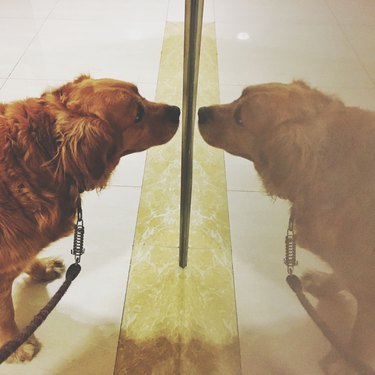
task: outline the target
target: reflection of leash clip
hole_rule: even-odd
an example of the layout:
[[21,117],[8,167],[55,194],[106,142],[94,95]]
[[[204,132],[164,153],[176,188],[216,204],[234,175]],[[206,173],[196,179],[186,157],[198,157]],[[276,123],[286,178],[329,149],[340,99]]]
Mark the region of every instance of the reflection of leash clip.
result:
[[290,217],[289,221],[289,225],[286,237],[285,238],[285,255],[284,262],[287,267],[287,270],[289,274],[293,274],[294,266],[298,265],[298,261],[296,259],[296,245],[294,229],[294,221],[292,217]]

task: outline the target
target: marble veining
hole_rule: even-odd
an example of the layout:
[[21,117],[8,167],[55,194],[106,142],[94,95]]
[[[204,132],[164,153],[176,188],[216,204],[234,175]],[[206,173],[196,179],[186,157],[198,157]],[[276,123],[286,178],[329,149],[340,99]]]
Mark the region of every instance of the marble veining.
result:
[[[195,128],[193,175],[193,191],[188,266],[184,269],[178,268],[178,243],[179,237],[181,128],[174,139],[166,145],[148,150],[129,278],[115,373],[120,374],[161,374],[212,375],[217,374],[240,375],[240,361],[230,238],[223,152],[208,146],[201,138],[199,132]],[[166,28],[157,91],[156,100],[181,106],[182,80],[183,23],[168,23]],[[197,107],[217,103],[219,99],[219,89],[217,69],[217,56],[214,24],[205,24],[203,30]]]

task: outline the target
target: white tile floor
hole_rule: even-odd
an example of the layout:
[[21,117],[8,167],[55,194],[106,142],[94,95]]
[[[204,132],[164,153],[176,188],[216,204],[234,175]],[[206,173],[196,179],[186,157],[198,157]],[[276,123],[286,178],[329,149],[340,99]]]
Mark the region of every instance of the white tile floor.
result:
[[[216,23],[221,94],[222,102],[235,99],[246,85],[270,81],[289,81],[295,78],[301,78],[326,91],[339,95],[346,103],[375,109],[375,2],[370,0],[205,0],[205,21]],[[39,94],[47,87],[57,85],[83,72],[90,73],[95,77],[108,76],[135,82],[147,98],[154,98],[165,22],[183,20],[183,0],[1,0],[0,5],[0,43],[2,47],[0,62],[0,102]],[[38,336],[44,344],[42,352],[29,365],[1,366],[0,375],[58,375],[87,373],[101,375],[112,375],[143,172],[145,152],[124,159],[114,175],[110,186],[100,194],[88,193],[84,198],[87,254],[84,258],[84,272],[54,313],[38,331]],[[252,165],[244,160],[226,155],[229,203],[243,375],[319,375],[318,361],[328,346],[302,311],[284,283],[283,243],[288,214],[288,204],[279,200],[274,202],[264,195]],[[21,276],[15,289],[18,319],[22,325],[59,285],[57,281],[47,286],[30,285]],[[51,246],[45,254],[59,254],[69,263],[70,239],[64,239]],[[300,254],[301,269],[319,264],[312,256]]]

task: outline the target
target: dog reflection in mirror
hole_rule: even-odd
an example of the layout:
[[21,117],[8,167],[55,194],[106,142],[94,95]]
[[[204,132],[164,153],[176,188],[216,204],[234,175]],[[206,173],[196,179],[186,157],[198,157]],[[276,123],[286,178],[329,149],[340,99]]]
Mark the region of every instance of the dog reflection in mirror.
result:
[[[315,253],[331,266],[335,274],[313,273],[304,275],[303,280],[306,290],[318,296],[332,297],[344,288],[350,291],[357,301],[357,316],[350,338],[346,344],[349,350],[361,360],[375,368],[375,113],[346,105],[336,98],[328,96],[300,81],[295,81],[290,84],[272,83],[247,87],[239,98],[232,103],[199,108],[199,131],[208,144],[252,161],[268,194],[289,200],[294,214],[298,245]],[[325,373],[330,374],[352,374],[343,361],[335,358],[334,363],[325,361]]]
[[[0,104],[0,346],[15,338],[19,331],[15,321],[11,290],[14,279],[24,270],[33,278],[42,281],[51,281],[65,271],[62,262],[57,259],[35,259],[36,255],[50,243],[71,233],[74,226],[76,205],[81,192],[105,187],[111,174],[122,156],[141,151],[168,142],[177,131],[180,112],[178,107],[151,102],[142,97],[134,84],[112,79],[93,79],[88,76],[82,76],[58,88],[44,93],[41,97]],[[39,342],[33,336],[7,360],[13,362],[30,360],[39,349]]]

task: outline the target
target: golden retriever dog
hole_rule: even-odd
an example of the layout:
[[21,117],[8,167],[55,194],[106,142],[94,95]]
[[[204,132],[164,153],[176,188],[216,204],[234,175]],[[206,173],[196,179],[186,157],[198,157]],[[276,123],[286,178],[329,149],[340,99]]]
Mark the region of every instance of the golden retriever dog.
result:
[[[201,135],[208,144],[252,161],[264,185],[265,190],[271,195],[289,200],[295,221],[297,244],[315,253],[332,267],[334,274],[316,273],[307,274],[303,278],[307,290],[318,295],[332,296],[343,288],[349,290],[357,300],[357,311],[356,320],[350,338],[346,344],[351,352],[364,362],[375,368],[375,113],[354,107],[347,107],[338,99],[324,94],[301,81],[295,81],[291,84],[271,83],[247,87],[239,98],[230,104],[218,105],[199,108],[199,127]],[[335,359],[335,363],[326,364],[326,374],[352,374],[343,361]]]
[[[84,75],[59,88],[46,92],[40,97],[0,105],[0,346],[14,338],[19,331],[15,322],[11,292],[13,280],[24,270],[35,280],[46,281],[53,280],[63,272],[65,266],[57,259],[35,259],[36,255],[50,243],[73,232],[77,202],[81,192],[105,187],[110,176],[122,156],[147,149],[152,146],[164,144],[171,139],[178,129],[180,111],[178,107],[148,101],[139,94],[137,87],[133,84],[111,79],[93,79]],[[33,336],[9,358],[7,362],[28,361],[39,351],[39,342]]]

